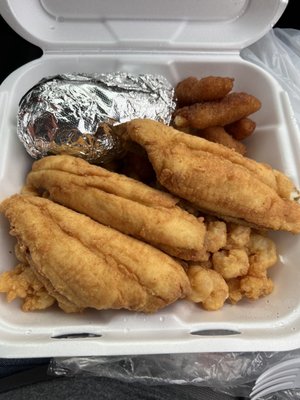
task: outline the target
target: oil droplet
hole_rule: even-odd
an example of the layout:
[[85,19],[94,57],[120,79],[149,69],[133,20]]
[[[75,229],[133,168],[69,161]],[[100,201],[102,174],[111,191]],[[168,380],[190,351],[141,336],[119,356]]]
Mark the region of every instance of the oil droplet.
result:
[[166,317],[160,316],[159,319],[160,322],[164,322],[165,318]]
[[25,333],[26,335],[30,335],[32,332],[32,330],[30,329],[26,330]]

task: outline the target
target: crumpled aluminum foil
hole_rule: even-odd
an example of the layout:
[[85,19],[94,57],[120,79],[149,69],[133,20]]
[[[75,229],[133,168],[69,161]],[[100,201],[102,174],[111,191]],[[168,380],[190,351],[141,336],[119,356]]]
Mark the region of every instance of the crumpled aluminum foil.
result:
[[120,156],[123,152],[123,148],[119,138],[115,136],[109,126],[115,124],[122,123],[135,118],[150,118],[169,124],[173,112],[175,108],[174,95],[174,89],[165,77],[159,75],[145,74],[135,75],[123,72],[91,74],[63,74],[45,78],[32,88],[20,101],[18,115],[17,134],[29,154],[34,158],[40,158],[50,154],[69,154],[81,157],[92,163],[103,163],[108,162]]

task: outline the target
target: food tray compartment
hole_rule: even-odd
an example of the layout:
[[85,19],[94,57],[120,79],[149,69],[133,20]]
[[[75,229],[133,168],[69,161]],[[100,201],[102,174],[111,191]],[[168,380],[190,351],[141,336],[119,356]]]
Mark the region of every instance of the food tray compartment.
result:
[[[125,311],[86,311],[81,314],[67,314],[55,309],[29,313],[23,313],[17,300],[7,305],[3,294],[0,300],[0,351],[3,357],[24,357],[98,355],[223,351],[258,351],[287,350],[298,347],[300,342],[300,293],[298,289],[300,270],[297,266],[300,254],[300,236],[282,232],[270,234],[276,243],[279,255],[278,263],[270,270],[269,276],[274,280],[275,288],[271,295],[256,301],[243,301],[235,305],[226,304],[221,310],[213,312],[204,311],[196,305],[182,300],[152,315],[141,314]],[[299,187],[299,137],[287,95],[270,75],[260,68],[243,60],[237,54],[219,55],[149,55],[145,54],[75,55],[45,55],[40,59],[25,65],[8,77],[1,87],[0,103],[4,105],[1,116],[0,183],[0,200],[20,190],[33,161],[28,155],[16,136],[16,120],[18,104],[22,96],[43,77],[66,72],[101,72],[124,71],[134,73],[160,73],[174,85],[183,78],[193,75],[198,77],[213,75],[235,77],[234,91],[243,91],[254,95],[262,101],[262,109],[251,116],[257,123],[256,131],[246,142],[249,157],[268,163],[287,174]],[[7,221],[1,215],[0,238],[0,272],[16,265],[13,253],[14,240],[8,235],[9,227]]]

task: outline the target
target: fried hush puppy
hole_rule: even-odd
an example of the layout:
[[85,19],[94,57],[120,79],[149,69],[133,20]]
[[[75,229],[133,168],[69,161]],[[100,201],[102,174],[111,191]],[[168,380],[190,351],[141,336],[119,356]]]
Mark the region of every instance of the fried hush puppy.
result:
[[189,77],[178,83],[175,89],[175,96],[179,107],[188,106],[199,102],[216,100],[220,99],[224,97],[232,90],[233,86],[234,79],[228,77],[208,76],[200,79],[198,79],[195,77]]
[[261,102],[256,97],[244,92],[233,92],[222,98],[221,100],[208,102],[196,103],[192,105],[181,108],[175,111],[174,118],[175,126],[181,127],[190,126],[193,128],[202,129],[213,126],[222,126],[227,125],[258,111],[261,107]]
[[[156,311],[186,296],[190,290],[190,283],[182,266],[166,254],[153,247],[94,221],[88,217],[54,203],[47,199],[29,195],[15,195],[1,202],[0,211],[8,218],[11,228],[10,234],[17,238],[18,246],[36,278],[46,290],[50,297],[56,299],[60,308],[67,312],[78,312],[86,308],[105,309],[125,309],[148,313]],[[20,277],[15,280],[11,273],[9,278],[3,274],[0,280],[0,287],[7,286],[6,281],[10,278],[16,283]],[[19,269],[13,274],[20,275]],[[23,284],[25,293],[27,283]],[[10,293],[9,298],[15,295]]]
[[261,229],[283,230],[295,233],[300,233],[300,205],[291,199],[295,189],[293,183],[282,173],[273,169],[269,166],[245,157],[233,150],[219,144],[181,132],[156,121],[144,119],[137,119],[117,126],[114,131],[124,139],[135,142],[144,148],[155,171],[158,182],[172,193],[188,201],[199,209],[218,216],[226,220],[255,227]]
[[239,141],[235,139],[228,133],[225,131],[224,127],[218,126],[214,126],[216,127],[210,127],[202,130],[198,130],[197,132],[197,136],[199,136],[207,140],[212,141],[212,142],[221,144],[236,151],[237,152],[243,155],[245,155],[246,151],[246,148],[244,144],[243,144]]
[[256,122],[251,119],[247,117],[246,117],[224,126],[225,131],[231,135],[234,139],[240,141],[245,139],[251,135],[254,131],[256,127]]
[[103,224],[151,244],[163,250],[169,254],[187,260],[202,260],[205,253],[204,247],[205,227],[201,218],[197,218],[177,206],[179,199],[170,194],[155,189],[128,177],[107,170],[99,166],[91,165],[85,160],[67,155],[57,155],[46,157],[33,163],[32,169],[27,176],[26,183],[23,193],[27,192],[45,195],[50,199],[67,207],[84,214]]
[[233,78],[214,76],[209,76],[199,79],[191,76],[179,82],[175,89],[175,95],[177,102],[177,108],[173,115],[172,125],[179,130],[199,136],[234,149],[244,155],[246,151],[246,147],[239,142],[250,136],[254,131],[256,127],[256,123],[251,119],[247,117],[261,108],[261,103],[256,97],[244,92],[239,93],[232,92],[234,80]]

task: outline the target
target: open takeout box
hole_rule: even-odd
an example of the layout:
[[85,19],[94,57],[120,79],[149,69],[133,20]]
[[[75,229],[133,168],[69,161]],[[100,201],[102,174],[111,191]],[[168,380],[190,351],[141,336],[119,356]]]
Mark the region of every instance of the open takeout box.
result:
[[[158,73],[163,75],[173,84],[188,76],[221,75],[235,78],[234,90],[247,92],[261,99],[262,109],[253,116],[257,124],[256,132],[247,142],[248,156],[271,165],[287,174],[299,186],[300,154],[299,136],[287,95],[273,78],[262,69],[242,59],[239,54],[240,50],[262,37],[280,17],[286,6],[286,0],[196,0],[177,1],[133,0],[122,2],[111,0],[60,1],[56,0],[2,0],[0,7],[1,15],[20,35],[43,49],[43,57],[23,66],[9,76],[0,87],[0,200],[20,190],[33,161],[28,155],[17,137],[16,128],[18,103],[23,95],[43,77],[66,72],[100,72],[123,71],[134,73]],[[290,350],[300,346],[300,269],[298,265],[300,254],[300,237],[287,233],[273,233],[280,259],[269,273],[276,284],[272,295],[254,302],[245,301],[233,306],[227,303],[221,311],[208,312],[187,301],[180,301],[153,315],[138,314],[125,311],[88,311],[81,314],[67,315],[57,310],[28,313],[22,312],[17,301],[7,304],[2,294],[0,300],[0,357],[28,357],[135,354],[193,352],[269,351]],[[9,225],[1,215],[0,238],[0,270],[4,271],[16,264],[13,252],[14,240],[8,235]]]

